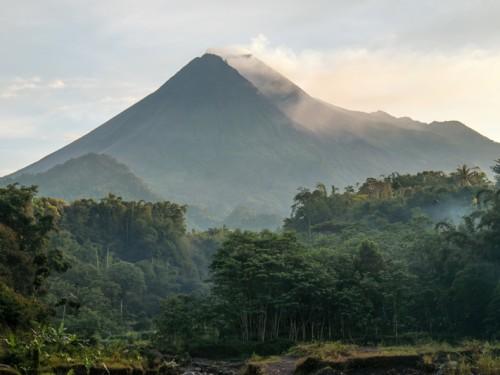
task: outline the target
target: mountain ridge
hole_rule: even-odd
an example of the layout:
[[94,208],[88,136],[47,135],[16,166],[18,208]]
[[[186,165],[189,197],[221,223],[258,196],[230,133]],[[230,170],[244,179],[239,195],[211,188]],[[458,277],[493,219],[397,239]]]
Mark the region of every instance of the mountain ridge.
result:
[[111,193],[122,197],[127,200],[143,200],[154,201],[163,200],[160,196],[151,191],[147,185],[130,171],[128,167],[109,155],[89,153],[82,156],[70,159],[63,163],[55,166],[46,171],[34,174],[25,173],[16,178],[7,177],[2,180],[4,184],[16,182],[26,186],[33,185],[38,186],[39,192],[42,196],[48,196],[69,201],[84,198],[100,199]]
[[192,60],[155,91],[76,141],[9,176],[11,181],[24,174],[40,173],[66,161],[90,153],[107,154],[129,167],[132,172],[165,199],[207,208],[224,216],[240,205],[267,212],[288,215],[290,199],[299,186],[310,186],[322,181],[341,187],[359,182],[370,176],[396,172],[407,173],[430,169],[451,170],[464,163],[480,166],[485,171],[500,154],[500,145],[458,122],[424,123],[404,117],[398,118],[381,111],[370,113],[347,110],[314,98],[285,77],[251,56],[239,57],[240,61],[210,53]]

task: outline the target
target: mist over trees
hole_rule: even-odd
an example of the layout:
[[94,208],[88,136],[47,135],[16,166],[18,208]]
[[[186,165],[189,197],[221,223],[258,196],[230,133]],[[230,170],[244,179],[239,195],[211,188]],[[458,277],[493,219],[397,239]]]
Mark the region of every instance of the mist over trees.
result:
[[[244,341],[263,341],[288,340],[292,342],[339,339],[364,343],[385,341],[410,342],[427,336],[435,339],[458,340],[465,337],[496,338],[499,333],[498,291],[500,287],[499,226],[500,196],[480,170],[461,165],[454,173],[424,172],[413,175],[393,175],[378,179],[370,178],[356,188],[348,186],[343,193],[332,187],[330,191],[321,183],[312,190],[301,188],[295,197],[291,217],[285,220],[284,233],[261,232],[257,233],[236,231],[231,233],[213,257],[211,269],[213,321],[205,321],[200,338],[210,334],[223,341],[236,337]],[[176,310],[185,313],[195,304],[193,298],[176,300]],[[165,330],[165,317],[172,311],[164,304],[160,320],[160,331]],[[184,344],[189,346],[191,339],[185,337]],[[453,220],[440,221],[446,215]],[[463,219],[457,216],[458,211],[464,213]],[[177,332],[176,343],[182,334]],[[202,316],[207,317],[206,307]]]
[[126,201],[112,194],[102,200],[83,199],[68,203],[59,200],[36,197],[36,188],[9,186],[0,190],[0,315],[3,327],[14,331],[28,328],[32,323],[63,324],[68,330],[84,337],[99,339],[122,336],[129,332],[146,334],[160,347],[170,350],[191,350],[195,345],[234,342],[291,342],[341,339],[354,342],[405,341],[426,337],[452,340],[468,337],[496,339],[500,333],[500,193],[479,169],[461,166],[451,174],[433,171],[373,178],[342,190],[319,183],[312,189],[300,188],[293,200],[291,214],[284,222],[282,230],[255,232],[224,228],[187,232],[185,224],[185,207],[171,202]]

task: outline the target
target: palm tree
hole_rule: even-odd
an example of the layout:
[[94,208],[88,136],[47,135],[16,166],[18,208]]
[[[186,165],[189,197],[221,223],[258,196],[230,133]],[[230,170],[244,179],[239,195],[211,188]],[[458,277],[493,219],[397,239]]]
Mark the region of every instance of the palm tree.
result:
[[473,184],[475,179],[479,176],[478,172],[479,168],[477,167],[473,167],[469,168],[465,163],[457,168],[454,174],[457,178],[460,186],[469,186]]
[[328,194],[327,191],[326,187],[323,183],[319,182],[316,185],[316,191],[321,195],[319,196],[324,197],[326,198]]
[[496,184],[500,189],[500,159],[498,159],[494,161],[495,163],[495,165],[491,167],[491,170],[494,172],[495,176]]
[[475,199],[474,200],[478,208],[480,209],[488,206],[488,204],[495,200],[497,196],[496,195],[494,190],[488,188],[486,189],[482,189],[476,193]]
[[292,216],[298,216],[298,220],[304,220],[306,224],[309,242],[311,242],[312,237],[311,224],[311,220],[310,203],[313,197],[313,193],[311,193],[309,189],[303,188],[299,188],[299,191],[294,198],[294,203],[292,206]]

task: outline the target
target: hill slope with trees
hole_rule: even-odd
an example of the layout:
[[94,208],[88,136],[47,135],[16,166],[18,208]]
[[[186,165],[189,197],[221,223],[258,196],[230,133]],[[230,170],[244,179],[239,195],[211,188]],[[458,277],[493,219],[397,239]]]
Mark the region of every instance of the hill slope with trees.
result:
[[369,179],[355,187],[348,187],[342,192],[318,184],[313,190],[301,189],[294,199],[292,212],[281,231],[251,232],[224,228],[188,233],[185,228],[185,207],[171,202],[127,201],[112,195],[98,201],[86,199],[69,203],[49,198],[37,198],[35,189],[12,186],[0,189],[0,315],[4,331],[24,332],[35,325],[56,325],[94,342],[124,339],[127,334],[143,335],[151,346],[166,352],[212,353],[217,350],[229,353],[280,350],[296,342],[340,340],[364,344],[382,342],[416,342],[422,339],[457,341],[467,338],[496,339],[500,336],[500,193],[481,170],[463,165],[450,174],[434,171]]
[[33,174],[23,174],[15,178],[5,178],[0,180],[1,185],[17,182],[22,185],[28,186],[37,185],[40,195],[72,201],[77,199],[86,198],[100,199],[105,197],[110,193],[117,195],[129,200],[137,200],[156,201],[161,200],[160,196],[152,192],[150,188],[139,178],[132,173],[128,167],[110,156],[103,154],[90,153],[67,161],[44,172]]

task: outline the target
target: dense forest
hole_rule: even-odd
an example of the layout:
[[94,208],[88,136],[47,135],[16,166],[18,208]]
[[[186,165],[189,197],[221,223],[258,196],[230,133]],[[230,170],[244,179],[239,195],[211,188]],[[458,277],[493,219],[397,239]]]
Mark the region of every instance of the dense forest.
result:
[[[151,317],[157,313],[162,299],[173,293],[189,293],[203,289],[204,281],[207,277],[208,263],[220,240],[223,229],[196,234],[186,234],[184,221],[185,207],[168,202],[149,203],[145,202],[126,202],[112,195],[97,202],[93,200],[78,200],[69,205],[57,200],[35,197],[35,188],[11,186],[1,190],[3,207],[1,211],[5,216],[2,221],[2,287],[25,298],[36,300],[52,310],[53,318],[63,320],[67,328],[89,337],[95,334],[107,336],[133,331],[151,329]],[[64,264],[64,268],[53,268],[52,263],[56,260]],[[30,322],[12,321],[9,326],[25,325]],[[19,246],[14,249],[9,241],[21,240]],[[37,238],[25,237],[25,230]],[[27,277],[26,270],[35,275]],[[20,313],[20,319],[25,319],[25,315]],[[38,287],[43,281],[43,289]],[[55,271],[67,271],[59,274]]]
[[500,159],[492,169],[497,179],[493,184],[480,169],[462,166],[452,173],[427,171],[411,175],[395,174],[374,178],[342,190],[319,183],[314,189],[300,188],[293,200],[291,214],[277,231],[250,232],[223,227],[202,231],[186,231],[185,218],[186,207],[170,202],[127,201],[112,195],[100,200],[83,199],[68,203],[53,198],[38,197],[36,188],[13,185],[0,189],[0,323],[3,332],[27,337],[41,327],[57,327],[91,342],[141,337],[162,350],[179,352],[224,343],[263,343],[336,340],[365,343],[385,341],[408,342],[422,338],[457,340],[465,338],[498,339],[500,333]]
[[[500,196],[481,171],[463,166],[453,173],[425,172],[414,175],[393,175],[379,179],[370,178],[356,188],[348,186],[342,194],[332,186],[330,194],[322,183],[313,190],[301,189],[295,197],[291,217],[285,220],[283,232],[231,232],[214,256],[211,265],[211,293],[197,301],[194,296],[170,297],[165,303],[158,323],[164,342],[178,342],[183,336],[187,344],[197,337],[205,337],[216,334],[218,339],[224,341],[236,337],[245,341],[289,340],[293,342],[337,339],[362,342],[379,342],[383,340],[413,340],[423,337],[452,340],[468,337],[496,339],[500,332],[500,259],[498,255],[500,242]],[[189,321],[187,325],[177,324],[180,316]],[[195,306],[204,306],[197,315]]]

